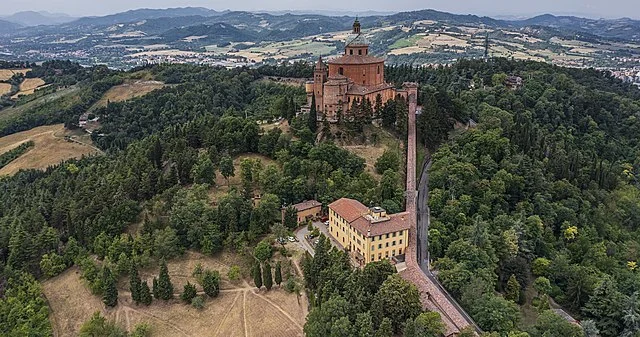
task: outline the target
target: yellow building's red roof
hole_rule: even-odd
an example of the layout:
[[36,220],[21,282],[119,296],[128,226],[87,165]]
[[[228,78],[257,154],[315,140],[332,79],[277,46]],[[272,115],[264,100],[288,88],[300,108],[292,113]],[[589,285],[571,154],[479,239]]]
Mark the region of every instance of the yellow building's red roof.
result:
[[366,237],[371,236],[376,236],[385,234],[409,229],[410,225],[409,213],[407,212],[389,215],[387,218],[374,219],[369,215],[369,209],[357,200],[346,198],[341,198],[330,204],[329,208],[343,218],[362,235]]

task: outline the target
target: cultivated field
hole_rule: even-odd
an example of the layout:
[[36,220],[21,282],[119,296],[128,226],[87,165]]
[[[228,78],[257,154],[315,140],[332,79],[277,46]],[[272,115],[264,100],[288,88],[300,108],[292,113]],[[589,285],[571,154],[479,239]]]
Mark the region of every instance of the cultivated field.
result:
[[21,90],[11,98],[17,98],[22,95],[28,95],[33,94],[36,89],[44,85],[45,81],[39,78],[27,78],[21,83],[19,89]]
[[[43,288],[51,309],[50,319],[54,328],[54,336],[77,336],[80,326],[97,310],[109,319],[114,320],[121,326],[130,330],[138,323],[146,322],[152,326],[152,336],[170,337],[181,336],[236,336],[240,337],[259,336],[281,336],[288,337],[303,336],[302,330],[307,312],[307,304],[306,297],[288,293],[276,286],[268,293],[264,288],[259,291],[245,280],[241,280],[234,283],[227,279],[226,272],[231,265],[241,263],[236,255],[223,253],[216,257],[211,257],[188,251],[183,258],[168,262],[169,274],[176,290],[175,299],[168,301],[155,300],[150,306],[132,304],[127,277],[121,278],[119,285],[119,304],[114,308],[106,308],[98,296],[92,295],[80,277],[79,270],[74,267],[54,278],[43,283]],[[179,298],[179,294],[187,280],[193,284],[197,281],[190,275],[198,262],[205,268],[215,269],[221,272],[221,294],[216,298],[206,300],[204,309],[200,310],[185,304]],[[150,283],[159,270],[142,270],[139,275]]]
[[12,87],[11,84],[5,83],[0,83],[0,96],[4,95],[10,92]]
[[[50,166],[71,158],[79,158],[85,155],[97,154],[99,151],[90,144],[90,138],[81,133],[77,134],[73,132],[65,130],[63,124],[44,126],[21,132],[0,138],[0,154],[12,149],[27,141],[32,140],[35,144],[33,148],[1,169],[0,170],[0,176],[5,175],[13,175],[21,169],[45,169]],[[65,136],[73,137],[77,142],[66,140]]]
[[8,80],[14,75],[19,73],[24,74],[25,74],[32,69],[29,68],[25,69],[0,69],[0,81],[4,81]]
[[106,92],[100,100],[96,103],[95,107],[106,107],[107,101],[116,102],[124,101],[145,95],[154,90],[164,87],[164,83],[157,81],[149,81],[139,80],[137,81],[128,81],[123,84],[113,87]]

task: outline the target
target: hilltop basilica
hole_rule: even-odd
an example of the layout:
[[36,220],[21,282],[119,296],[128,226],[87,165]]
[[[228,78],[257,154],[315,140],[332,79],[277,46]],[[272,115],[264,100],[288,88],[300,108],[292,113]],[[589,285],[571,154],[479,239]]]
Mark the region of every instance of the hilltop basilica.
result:
[[315,66],[313,81],[309,81],[306,86],[307,98],[307,108],[310,108],[314,97],[319,120],[326,118],[330,122],[337,122],[339,111],[346,112],[354,101],[362,101],[366,99],[373,103],[379,95],[383,104],[399,95],[407,98],[407,88],[399,90],[384,80],[384,59],[369,55],[369,43],[361,32],[361,26],[357,18],[353,25],[353,31],[347,38],[343,55],[329,60],[327,66],[320,57]]

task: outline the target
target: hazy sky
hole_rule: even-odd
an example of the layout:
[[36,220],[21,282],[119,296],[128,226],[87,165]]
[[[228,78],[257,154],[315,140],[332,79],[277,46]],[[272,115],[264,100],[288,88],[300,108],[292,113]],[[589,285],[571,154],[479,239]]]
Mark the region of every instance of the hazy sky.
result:
[[11,1],[5,0],[1,10],[6,13],[28,10],[42,10],[67,13],[75,16],[90,15],[103,15],[138,8],[156,8],[198,6],[221,10],[227,9],[236,10],[298,10],[403,11],[430,8],[457,13],[485,15],[529,15],[545,13],[564,14],[575,14],[592,17],[627,17],[640,18],[640,0],[634,0],[351,0],[347,1],[341,0],[244,0],[240,1],[220,0],[17,0]]

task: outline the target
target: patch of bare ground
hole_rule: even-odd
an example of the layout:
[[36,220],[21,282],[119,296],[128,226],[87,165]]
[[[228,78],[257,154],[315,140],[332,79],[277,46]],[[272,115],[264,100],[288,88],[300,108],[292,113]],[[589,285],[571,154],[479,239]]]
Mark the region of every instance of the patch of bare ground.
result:
[[5,81],[10,79],[13,75],[18,74],[25,74],[29,71],[31,71],[30,67],[25,69],[0,69],[0,81]]
[[107,102],[117,102],[126,101],[138,97],[143,96],[155,90],[163,88],[165,86],[164,82],[144,80],[128,80],[124,83],[110,88],[95,105],[97,107],[102,107],[106,106]]
[[[303,336],[302,326],[304,326],[308,303],[306,297],[288,293],[276,285],[271,291],[259,290],[249,284],[247,279],[231,282],[225,274],[232,265],[241,263],[242,258],[236,254],[222,253],[212,257],[194,252],[187,252],[183,257],[168,262],[169,274],[174,285],[175,293],[174,299],[169,301],[156,300],[149,306],[137,305],[131,301],[128,278],[123,276],[118,282],[119,294],[118,305],[114,308],[106,308],[99,297],[91,294],[81,277],[79,270],[75,267],[69,269],[60,275],[43,283],[43,289],[51,310],[50,318],[53,326],[55,336],[76,336],[81,326],[96,311],[100,311],[106,317],[124,328],[131,330],[138,323],[146,322],[152,326],[151,335],[163,337],[190,336],[248,337],[259,336]],[[183,285],[188,281],[194,285],[198,282],[190,275],[198,262],[204,267],[220,271],[222,280],[220,296],[206,300],[205,307],[199,310],[190,305],[184,304],[179,298]],[[140,276],[151,284],[153,276],[157,275],[158,268],[140,270]],[[242,275],[248,275],[248,270],[242,270]],[[203,290],[197,285],[200,294]]]
[[81,131],[70,131],[65,129],[63,124],[55,124],[57,125],[42,126],[0,138],[0,154],[10,150],[29,140],[34,141],[34,147],[18,158],[14,160],[0,170],[0,176],[5,175],[12,175],[16,173],[21,169],[45,169],[50,166],[55,165],[65,160],[99,153],[99,150],[94,147],[91,143],[91,139]]
[[36,89],[43,86],[45,83],[45,81],[39,78],[26,78],[20,85],[19,87],[20,91],[13,96],[12,95],[12,99],[15,99],[23,95],[28,95],[33,94]]

